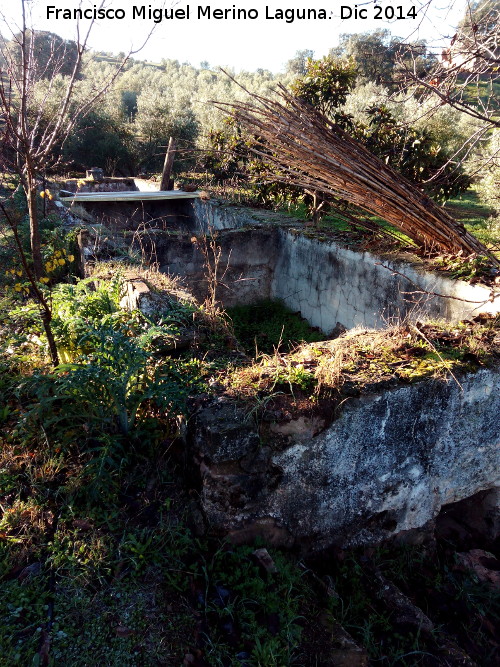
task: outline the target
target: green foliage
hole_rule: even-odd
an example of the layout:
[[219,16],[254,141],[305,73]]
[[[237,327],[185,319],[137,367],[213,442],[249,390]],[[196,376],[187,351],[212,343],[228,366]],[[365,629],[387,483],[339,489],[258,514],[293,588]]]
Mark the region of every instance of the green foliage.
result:
[[236,336],[246,350],[251,354],[255,354],[256,350],[261,353],[271,353],[279,349],[284,350],[289,349],[301,341],[312,342],[322,340],[325,336],[313,328],[299,315],[292,312],[280,301],[263,301],[249,306],[238,306],[227,310],[227,314],[231,320]]
[[208,134],[207,141],[208,148],[200,156],[198,160],[198,168],[211,174],[215,180],[219,183],[237,176],[241,176],[250,157],[248,149],[250,144],[242,137],[241,130],[232,119],[227,119],[221,129],[211,129]]
[[378,84],[391,85],[397,80],[398,69],[397,64],[398,59],[405,61],[421,75],[428,71],[434,62],[435,58],[431,53],[427,52],[426,43],[422,40],[412,43],[392,35],[388,29],[379,29],[372,32],[353,34],[344,34],[340,36],[339,46],[331,50],[332,54],[338,57],[351,58],[354,63],[359,78],[365,81],[372,81]]
[[[34,33],[27,29],[27,53],[33,48],[34,70],[32,76],[36,79],[51,79],[57,74],[65,76],[71,75],[77,60],[77,43],[71,40],[65,40],[55,33],[38,30]],[[15,64],[20,70],[22,62],[21,39],[21,33],[17,33],[6,46]]]
[[500,216],[500,130],[493,130],[490,140],[484,149],[481,157],[486,162],[486,167],[482,172],[478,187],[478,192],[481,200],[493,209],[498,216]]
[[[498,45],[496,41],[500,12],[500,3],[496,0],[475,0],[464,10],[464,14],[458,25],[458,31],[459,43],[463,49],[467,47],[472,48],[479,43],[485,46],[491,38],[489,46],[491,50],[489,55],[494,57],[495,51],[498,53]],[[488,55],[481,56],[488,58]]]
[[337,595],[331,599],[331,611],[345,629],[367,650],[371,660],[380,661],[389,665],[409,665],[418,663],[404,661],[406,652],[415,657],[425,650],[425,645],[421,640],[418,631],[409,627],[403,636],[392,627],[390,610],[370,603],[372,592],[370,586],[370,572],[364,569],[362,560],[355,553],[350,553],[347,558],[338,564],[331,580]]
[[[112,280],[85,279],[75,284],[62,284],[53,289],[53,330],[61,358],[68,362],[57,367],[52,374],[36,374],[19,386],[18,395],[32,404],[25,414],[22,426],[25,440],[30,438],[41,425],[53,448],[72,448],[77,431],[80,450],[92,453],[94,474],[101,479],[119,469],[122,456],[120,438],[141,438],[146,431],[154,442],[158,428],[153,415],[163,424],[164,433],[175,432],[177,417],[183,414],[188,393],[199,387],[202,374],[200,361],[162,359],[160,354],[165,341],[169,346],[192,315],[192,309],[179,304],[158,315],[155,322],[145,317],[138,311],[130,312],[119,309],[123,281],[118,277]],[[88,467],[84,475],[91,474]]]
[[117,172],[130,174],[134,172],[135,165],[134,144],[134,136],[130,128],[118,118],[111,115],[104,109],[95,109],[80,120],[77,126],[64,145],[63,154],[65,162],[70,163],[74,169],[83,170],[92,166],[102,166],[107,174],[113,175]]
[[313,59],[314,55],[314,51],[307,49],[302,50],[298,50],[295,55],[295,57],[286,62],[286,72],[295,76],[299,75],[302,76],[306,74],[307,70],[307,64],[309,60]]
[[52,326],[59,353],[63,361],[69,361],[81,351],[80,342],[89,330],[101,326],[105,328],[117,328],[124,319],[124,312],[119,310],[119,304],[123,283],[122,278],[118,277],[110,281],[103,281],[90,278],[79,281],[75,284],[59,284],[51,292],[53,307]]
[[[395,549],[380,548],[375,556],[383,573],[387,576],[423,610],[430,603],[432,607],[432,617],[437,629],[436,639],[439,643],[439,632],[456,636],[460,644],[467,636],[467,651],[471,657],[480,664],[487,664],[495,661],[490,635],[495,635],[495,629],[500,621],[500,593],[498,589],[481,581],[472,571],[463,569],[453,549],[441,548],[439,544],[436,552],[427,553],[420,548],[408,546]],[[489,619],[492,623],[484,624],[484,619]]]
[[47,619],[49,596],[43,577],[37,576],[23,582],[17,581],[2,581],[2,596],[0,596],[0,644],[2,648],[0,659],[0,666],[16,665],[39,664],[31,662],[39,650],[42,639],[42,632]]
[[[192,108],[190,99],[179,90],[177,96],[172,90],[160,85],[144,89],[137,99],[137,111],[134,121],[134,128],[138,136],[138,143],[137,147],[140,166],[146,169],[160,171],[163,165],[165,149],[171,136],[176,139],[181,147],[191,146],[197,138],[199,126]],[[179,170],[187,168],[191,162],[185,160],[179,150],[174,169]]]
[[460,197],[447,202],[447,207],[451,212],[454,217],[458,220],[483,243],[493,248],[500,248],[500,217],[491,216],[492,209],[484,205],[478,195],[477,189],[471,188],[467,192],[463,193]]
[[[356,128],[355,136],[365,144],[367,148],[414,183],[421,184],[430,195],[439,200],[446,200],[468,189],[471,183],[463,168],[460,168],[450,160],[450,156],[430,130],[402,126],[385,105],[374,105],[366,111],[370,118],[369,126]],[[437,179],[432,177],[439,173]]]
[[331,56],[326,56],[319,60],[308,59],[305,74],[297,78],[289,88],[293,95],[317,109],[325,115],[331,115],[336,122],[344,125],[348,125],[348,120],[339,109],[346,101],[349,92],[354,86],[356,78],[356,72],[352,61],[336,59]]
[[301,632],[299,621],[301,598],[305,591],[300,573],[293,562],[276,550],[271,553],[276,567],[276,574],[263,573],[252,556],[254,548],[246,546],[233,548],[223,544],[210,558],[198,559],[195,565],[198,606],[210,630],[206,654],[209,665],[238,664],[235,660],[248,660],[248,664],[257,667],[285,667],[294,663],[294,650],[299,643]]
[[491,263],[488,258],[481,256],[471,256],[467,258],[448,256],[437,258],[433,264],[438,267],[443,269],[449,272],[453,278],[472,281],[475,277],[480,277],[488,273],[491,268]]
[[[63,230],[60,217],[54,212],[47,213],[45,201],[54,199],[52,193],[46,188],[41,194],[37,201],[37,205],[41,238],[41,251],[43,266],[48,278],[42,282],[55,281],[60,281],[67,278],[71,275],[77,248],[74,238]],[[26,196],[23,189],[14,183],[16,187],[8,204],[9,213],[17,226],[17,231],[26,257],[29,264],[31,258],[30,235],[30,226]],[[18,260],[16,260],[16,271],[22,271]]]
[[147,406],[173,417],[183,412],[191,381],[195,381],[197,368],[195,363],[181,369],[169,361],[154,367],[149,364],[149,354],[137,343],[121,331],[102,328],[89,332],[78,341],[82,349],[89,348],[89,352],[80,356],[80,363],[65,364],[58,367],[52,375],[36,376],[32,382],[36,398],[36,403],[29,414],[31,419],[35,418],[60,442],[70,442],[76,427],[83,427],[91,435],[102,431],[117,432],[128,435],[135,424],[137,418],[144,419],[147,415]]

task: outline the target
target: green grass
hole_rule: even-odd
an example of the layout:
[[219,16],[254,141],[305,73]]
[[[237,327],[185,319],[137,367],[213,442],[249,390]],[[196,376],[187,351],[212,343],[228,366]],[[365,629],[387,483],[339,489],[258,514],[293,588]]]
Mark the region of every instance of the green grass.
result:
[[463,91],[464,98],[471,105],[477,104],[477,100],[479,99],[482,105],[489,105],[496,109],[496,115],[500,109],[499,110],[500,90],[500,83],[498,80],[490,81],[488,76],[484,75],[477,83],[472,82],[466,85]]
[[449,200],[445,205],[445,209],[458,220],[464,224],[468,231],[478,238],[481,242],[496,249],[500,249],[500,226],[499,221],[494,219],[492,210],[481,202],[475,189],[471,188],[460,196],[454,199]]
[[313,328],[298,313],[294,313],[279,301],[263,301],[252,305],[235,307],[227,310],[227,315],[232,323],[235,335],[249,354],[263,353],[270,354],[277,350],[287,351],[302,341],[311,342],[324,340],[324,334],[318,330]]

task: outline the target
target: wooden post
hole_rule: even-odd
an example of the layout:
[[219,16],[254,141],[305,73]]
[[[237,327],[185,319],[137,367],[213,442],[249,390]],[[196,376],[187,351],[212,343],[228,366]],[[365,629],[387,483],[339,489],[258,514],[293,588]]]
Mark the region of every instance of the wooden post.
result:
[[173,165],[176,147],[176,140],[172,137],[170,137],[168,147],[165,158],[162,176],[160,187],[160,191],[164,191],[173,189],[173,187],[169,187],[170,181],[170,177]]

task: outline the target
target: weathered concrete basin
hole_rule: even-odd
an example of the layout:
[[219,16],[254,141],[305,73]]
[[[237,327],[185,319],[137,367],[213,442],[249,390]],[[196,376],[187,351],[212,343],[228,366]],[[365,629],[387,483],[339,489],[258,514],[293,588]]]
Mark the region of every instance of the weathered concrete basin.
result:
[[[456,321],[484,312],[495,313],[500,311],[500,297],[492,300],[491,289],[450,279],[441,274],[425,271],[416,258],[379,257],[371,253],[353,251],[332,241],[309,238],[302,234],[300,224],[273,213],[231,207],[197,200],[193,203],[192,230],[170,234],[160,230],[149,232],[144,241],[149,243],[162,271],[182,276],[197,297],[202,300],[207,293],[206,266],[207,258],[199,244],[192,241],[192,234],[209,230],[216,235],[216,243],[221,249],[218,276],[224,275],[217,288],[217,297],[225,307],[255,302],[266,298],[283,300],[288,307],[328,334],[340,323],[347,329],[357,326],[381,328],[409,317],[413,319],[438,318]],[[208,252],[209,262],[214,260]]]
[[[188,453],[199,476],[201,506],[210,529],[243,541],[260,535],[277,544],[296,545],[309,552],[335,545],[343,547],[374,543],[433,522],[442,507],[490,489],[487,525],[499,527],[500,472],[500,371],[498,365],[459,377],[460,385],[452,380],[427,380],[348,398],[322,428],[307,417],[296,423],[276,424],[282,438],[265,440],[235,401],[222,397],[208,399],[189,421]],[[299,232],[300,224],[268,213],[198,201],[189,204],[190,212],[175,229],[166,229],[164,223],[150,226],[141,238],[141,251],[150,252],[162,271],[183,277],[192,293],[202,301],[207,294],[207,261],[217,266],[217,297],[225,307],[278,297],[328,335],[336,326],[378,328],[409,319],[439,318],[457,321],[483,313],[499,313],[500,300],[486,287],[451,280],[440,274],[426,272],[415,258],[411,261],[350,250],[330,240],[311,239]],[[215,247],[203,236],[204,231],[215,237]]]

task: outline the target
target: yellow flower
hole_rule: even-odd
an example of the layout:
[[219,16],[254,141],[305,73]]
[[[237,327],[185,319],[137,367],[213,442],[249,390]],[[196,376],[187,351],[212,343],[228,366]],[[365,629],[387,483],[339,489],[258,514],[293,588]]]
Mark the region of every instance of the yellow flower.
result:
[[40,194],[40,196],[42,199],[45,198],[45,191],[42,191]]
[[16,270],[17,276],[21,277],[23,274],[24,273],[20,270],[18,270],[17,272]]
[[60,251],[56,251],[55,253],[55,257],[57,258],[61,257],[61,253]]
[[74,255],[70,254],[67,259],[68,259],[69,262],[73,262],[75,258],[74,259]]
[[47,262],[45,265],[45,269],[47,273],[48,273],[52,272],[53,268],[53,267],[51,262]]
[[22,291],[22,287],[21,284],[17,283],[16,283],[14,287],[14,289],[16,292],[20,292]]
[[43,282],[41,283],[47,284],[49,282],[49,278],[47,277],[42,277],[40,278],[40,282]]
[[58,262],[59,265],[61,266],[65,265],[66,261],[65,259],[59,259]]

